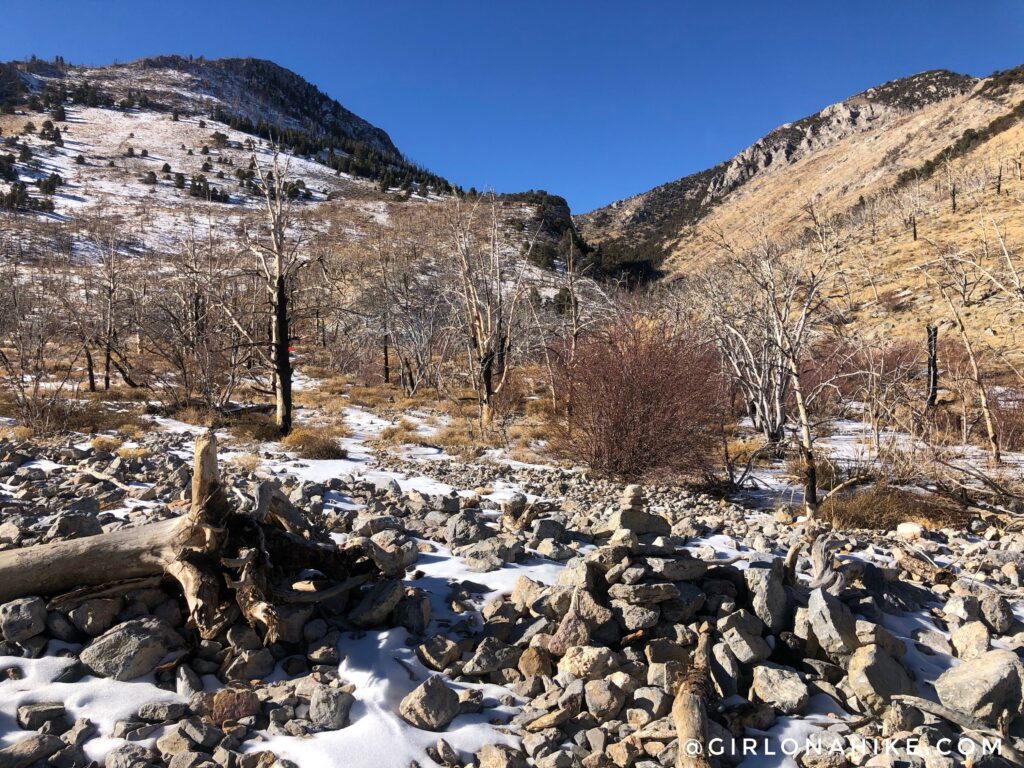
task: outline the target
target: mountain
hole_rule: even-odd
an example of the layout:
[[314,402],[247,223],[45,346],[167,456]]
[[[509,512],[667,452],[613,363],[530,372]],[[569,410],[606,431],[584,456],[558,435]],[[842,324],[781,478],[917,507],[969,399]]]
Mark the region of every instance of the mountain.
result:
[[836,213],[848,210],[872,195],[933,172],[946,159],[962,158],[979,144],[1019,123],[1021,86],[1024,81],[1024,67],[980,79],[943,70],[925,72],[871,88],[795,122],[782,125],[731,158],[715,166],[574,218],[586,241],[599,249],[598,261],[607,268],[626,267],[674,273],[700,261],[701,232],[713,227],[733,229],[763,218],[772,232],[780,234],[793,227],[807,202],[815,199]]
[[52,62],[33,59],[0,64],[0,110],[9,112],[22,105],[31,110],[69,103],[84,107],[129,110],[133,109],[212,120],[255,136],[277,141],[298,155],[315,156],[333,169],[377,181],[390,173],[397,182],[409,176],[412,183],[423,181],[440,189],[448,183],[404,157],[386,132],[357,115],[295,73],[269,61],[250,58],[207,59],[169,55],[141,59],[130,63],[95,67],[69,65],[59,58]]
[[[59,222],[75,242],[78,230],[95,218],[118,219],[120,235],[134,250],[163,252],[178,247],[184,237],[211,230],[225,236],[262,204],[252,185],[252,152],[270,163],[269,138],[278,144],[298,201],[300,214],[320,227],[341,226],[356,234],[365,233],[374,222],[386,221],[394,205],[436,205],[457,191],[447,180],[417,165],[403,155],[384,130],[359,117],[300,76],[272,62],[249,58],[210,59],[161,56],[101,67],[85,67],[35,59],[0,64],[0,208],[27,215],[6,216],[5,226],[17,231],[23,242],[45,241],[45,224]],[[578,239],[567,203],[561,197],[533,190],[500,196],[502,217],[525,236],[539,233],[529,258],[539,267],[553,267],[566,237]]]

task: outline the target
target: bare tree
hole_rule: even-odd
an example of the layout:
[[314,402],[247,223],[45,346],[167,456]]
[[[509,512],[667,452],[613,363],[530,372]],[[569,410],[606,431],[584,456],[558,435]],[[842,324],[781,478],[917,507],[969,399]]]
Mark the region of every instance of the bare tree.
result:
[[[502,391],[509,379],[511,356],[516,344],[515,331],[525,293],[524,275],[528,258],[517,258],[516,248],[500,230],[496,197],[490,194],[467,200],[455,196],[445,208],[445,218],[450,244],[455,256],[456,284],[454,291],[467,342],[472,381],[478,397],[481,424],[492,424],[495,397]],[[526,256],[531,251],[535,237],[530,241]]]

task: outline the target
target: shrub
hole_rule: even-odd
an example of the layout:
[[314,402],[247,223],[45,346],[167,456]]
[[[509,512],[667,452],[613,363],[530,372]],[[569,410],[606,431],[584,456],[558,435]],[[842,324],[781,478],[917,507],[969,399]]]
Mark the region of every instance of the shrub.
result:
[[717,359],[712,350],[698,342],[690,333],[641,318],[628,317],[598,331],[580,343],[572,367],[562,371],[562,389],[566,398],[566,416],[556,425],[554,445],[556,452],[571,461],[583,462],[596,473],[625,480],[646,479],[672,479],[709,473],[720,437],[724,398]]
[[337,441],[336,432],[329,429],[301,427],[296,427],[280,442],[286,450],[297,453],[301,457],[307,459],[342,459],[347,458],[347,452]]
[[98,435],[91,440],[90,444],[93,450],[99,453],[113,453],[121,447],[122,441],[116,437],[105,435]]
[[820,515],[838,528],[892,530],[901,522],[917,522],[929,528],[967,525],[967,516],[964,511],[943,500],[883,484],[877,484],[868,488],[839,495],[828,500],[821,506]]
[[117,456],[123,459],[129,460],[146,458],[150,456],[151,452],[147,448],[140,446],[135,446],[133,447],[122,447],[117,450]]

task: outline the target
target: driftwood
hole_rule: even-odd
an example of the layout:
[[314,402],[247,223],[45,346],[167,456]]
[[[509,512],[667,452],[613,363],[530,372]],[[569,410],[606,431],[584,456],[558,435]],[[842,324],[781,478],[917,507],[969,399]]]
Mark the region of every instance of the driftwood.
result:
[[701,629],[696,650],[689,668],[678,684],[671,712],[678,740],[676,768],[710,768],[711,764],[708,749],[708,732],[707,701],[710,684],[709,673],[710,665],[711,632],[709,626],[705,625]]
[[[277,641],[281,624],[278,603],[310,603],[334,598],[385,572],[397,576],[396,568],[371,541],[359,538],[341,547],[292,508],[281,492],[264,485],[256,488],[253,505],[231,504],[218,476],[216,440],[211,430],[196,440],[191,509],[183,516],[110,533],[0,552],[0,602],[31,595],[54,598],[50,604],[71,604],[93,596],[124,592],[153,577],[168,577],[176,581],[183,591],[192,623],[205,640],[216,637],[241,618],[262,633],[267,644]],[[321,572],[324,579],[296,581],[306,568]]]

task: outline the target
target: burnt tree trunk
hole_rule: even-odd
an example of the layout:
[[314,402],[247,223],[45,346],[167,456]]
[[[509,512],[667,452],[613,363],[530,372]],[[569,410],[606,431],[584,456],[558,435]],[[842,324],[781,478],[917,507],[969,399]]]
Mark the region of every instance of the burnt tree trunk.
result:
[[938,382],[937,345],[938,327],[929,325],[927,328],[927,369],[928,391],[926,404],[928,408],[934,407],[937,401]]

